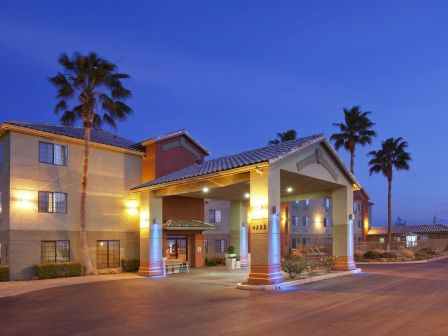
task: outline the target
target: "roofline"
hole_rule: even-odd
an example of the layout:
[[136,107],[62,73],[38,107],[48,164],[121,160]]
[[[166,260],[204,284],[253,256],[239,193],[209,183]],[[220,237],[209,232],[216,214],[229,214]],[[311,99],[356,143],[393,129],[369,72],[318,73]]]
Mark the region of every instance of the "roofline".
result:
[[[72,137],[58,134],[51,132],[39,130],[34,129],[23,126],[14,125],[7,122],[5,122],[0,125],[0,136],[4,134],[9,131],[12,131],[25,134],[44,137],[48,138],[61,140],[72,143],[77,144],[83,145],[85,140]],[[146,154],[140,150],[134,149],[136,150],[101,143],[93,141],[91,141],[92,148],[93,147],[123,153],[142,157]]]
[[182,135],[186,136],[187,138],[195,144],[203,151],[208,155],[211,155],[211,152],[207,149],[186,130],[180,130],[174,132],[152,138],[145,140],[141,141],[140,144],[144,146],[154,143],[173,138],[174,137]]
[[161,189],[175,185],[180,185],[210,179],[210,178],[221,177],[228,175],[232,175],[238,173],[249,172],[249,171],[269,166],[268,161],[230,169],[221,171],[188,178],[175,180],[163,183],[142,187],[137,187],[131,188],[131,192],[137,192],[152,191]]

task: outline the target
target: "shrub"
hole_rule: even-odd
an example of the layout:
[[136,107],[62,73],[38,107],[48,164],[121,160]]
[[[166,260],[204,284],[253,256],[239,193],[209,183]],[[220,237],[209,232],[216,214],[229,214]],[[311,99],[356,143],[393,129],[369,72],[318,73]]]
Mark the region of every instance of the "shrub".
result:
[[396,257],[398,256],[394,253],[390,252],[385,252],[381,254],[381,258],[394,259],[398,258]]
[[406,249],[404,249],[399,252],[399,253],[401,257],[406,258],[414,258],[414,252],[412,250]]
[[381,253],[380,253],[377,251],[368,251],[364,253],[364,258],[369,259],[381,259]]
[[62,262],[60,263],[46,263],[34,265],[34,270],[35,276],[39,279],[46,279],[68,277],[82,276],[82,268],[81,263],[77,262]]
[[0,265],[0,282],[10,281],[10,271],[9,266],[5,265]]
[[430,255],[428,256],[433,256],[437,254],[437,253],[433,248],[429,247],[424,247],[426,248],[422,248],[419,252],[423,254]]
[[140,266],[140,259],[136,258],[132,258],[134,259],[123,259],[121,260],[122,270],[125,272],[137,272]]
[[329,273],[333,267],[335,263],[336,258],[333,256],[329,256],[322,258],[321,261],[322,266],[324,266],[326,270],[327,273]]
[[416,252],[418,253],[415,253],[415,260],[423,260],[428,259],[432,256],[419,252]]
[[307,272],[309,276],[312,276],[317,268],[317,264],[316,264],[312,262],[306,262],[304,263],[303,264],[304,268],[306,272]]
[[363,254],[355,253],[354,256],[354,260],[357,262],[362,261],[364,259]]
[[284,258],[286,259],[282,262],[281,267],[282,271],[283,271],[289,275],[290,279],[295,279],[297,275],[301,274],[304,270],[305,265],[300,258]]
[[227,249],[227,253],[230,254],[234,254],[235,252],[235,247],[233,245],[229,245]]
[[208,266],[212,266],[225,265],[225,260],[224,258],[220,258],[210,259],[206,258],[205,261],[205,265]]

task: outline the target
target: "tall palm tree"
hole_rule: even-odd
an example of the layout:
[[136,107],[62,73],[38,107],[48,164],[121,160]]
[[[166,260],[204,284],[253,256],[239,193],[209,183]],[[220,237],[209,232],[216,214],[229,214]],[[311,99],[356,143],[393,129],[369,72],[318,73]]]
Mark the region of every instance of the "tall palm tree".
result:
[[390,248],[392,235],[392,204],[391,200],[392,192],[392,188],[393,170],[409,170],[409,161],[411,161],[411,155],[406,150],[408,146],[407,142],[400,137],[398,138],[389,138],[382,142],[381,150],[371,151],[368,155],[372,158],[369,162],[370,170],[370,175],[381,172],[388,180],[388,231],[386,241],[386,252],[390,252]]
[[81,252],[84,274],[94,273],[88,250],[88,245],[86,225],[86,204],[88,179],[89,153],[91,137],[91,129],[101,127],[104,123],[116,129],[116,120],[123,121],[133,110],[122,101],[131,96],[131,92],[122,86],[122,79],[128,79],[129,75],[117,72],[117,66],[93,53],[85,55],[74,53],[71,58],[63,52],[58,61],[64,70],[48,80],[57,88],[57,96],[58,102],[55,108],[55,113],[62,113],[60,120],[63,125],[73,126],[77,121],[81,121],[83,127],[84,143],[82,173],[81,182],[82,186],[80,208],[80,232]]
[[351,109],[343,108],[344,116],[344,123],[334,123],[333,125],[339,128],[340,132],[332,134],[330,139],[334,142],[336,149],[343,147],[350,152],[350,170],[354,175],[354,166],[355,150],[357,145],[366,146],[364,145],[371,144],[372,138],[376,136],[376,132],[372,128],[375,124],[370,120],[368,116],[372,112],[362,112],[360,106],[353,106]]
[[277,138],[273,140],[269,141],[269,144],[277,144],[292,140],[295,140],[297,137],[297,132],[293,129],[282,132],[276,134]]

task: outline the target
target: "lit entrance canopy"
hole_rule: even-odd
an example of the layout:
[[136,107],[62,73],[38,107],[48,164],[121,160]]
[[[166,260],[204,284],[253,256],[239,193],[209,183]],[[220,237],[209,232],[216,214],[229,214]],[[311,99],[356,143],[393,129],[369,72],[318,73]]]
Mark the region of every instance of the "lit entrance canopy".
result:
[[[269,284],[281,282],[280,261],[280,202],[292,199],[322,197],[331,197],[333,201],[333,253],[336,257],[336,268],[348,270],[354,269],[352,231],[351,223],[353,207],[353,190],[360,190],[360,185],[343,163],[334,149],[321,134],[295,140],[194,164],[135,187],[134,191],[142,193],[141,204],[142,218],[149,218],[152,224],[162,223],[162,214],[163,197],[172,196],[185,196],[199,198],[211,198],[228,200],[235,204],[244,200],[250,201],[247,218],[241,218],[238,227],[242,232],[249,227],[251,252],[251,271],[247,282],[253,284]],[[143,247],[141,254],[142,265],[141,274],[150,275],[160,274],[161,254],[157,249]],[[158,244],[151,235],[152,230],[150,224],[148,237],[150,242]],[[241,244],[246,244],[247,235],[240,239]],[[242,260],[246,257],[240,250]]]

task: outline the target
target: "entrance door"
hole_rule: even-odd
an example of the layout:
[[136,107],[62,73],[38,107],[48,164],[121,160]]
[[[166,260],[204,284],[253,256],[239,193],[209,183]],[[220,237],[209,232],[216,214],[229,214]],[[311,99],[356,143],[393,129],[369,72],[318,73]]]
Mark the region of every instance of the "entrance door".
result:
[[185,262],[188,261],[188,256],[187,237],[185,236],[167,236],[167,241],[165,255],[167,259],[177,259],[181,260]]

